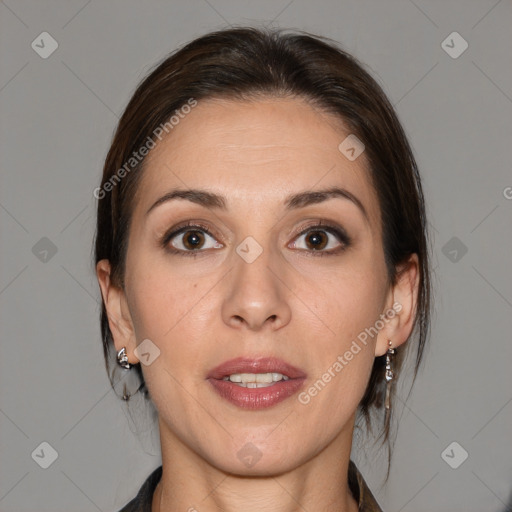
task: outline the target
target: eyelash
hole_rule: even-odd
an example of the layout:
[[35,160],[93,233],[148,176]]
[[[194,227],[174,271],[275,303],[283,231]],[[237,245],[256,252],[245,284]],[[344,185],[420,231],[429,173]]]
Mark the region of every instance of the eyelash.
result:
[[[311,225],[307,226],[298,233],[295,238],[297,238],[311,231],[320,231],[329,233],[337,237],[342,246],[336,249],[328,251],[320,250],[308,250],[300,249],[305,252],[314,257],[333,256],[343,252],[352,244],[352,240],[343,229],[336,226],[324,223],[321,221]],[[171,229],[161,237],[160,244],[169,253],[187,257],[196,257],[206,251],[201,249],[192,251],[188,250],[186,251],[169,246],[169,242],[175,237],[181,234],[187,233],[189,231],[201,231],[214,238],[207,226],[195,222],[189,221],[188,222]],[[199,228],[197,229],[189,229],[191,228]]]

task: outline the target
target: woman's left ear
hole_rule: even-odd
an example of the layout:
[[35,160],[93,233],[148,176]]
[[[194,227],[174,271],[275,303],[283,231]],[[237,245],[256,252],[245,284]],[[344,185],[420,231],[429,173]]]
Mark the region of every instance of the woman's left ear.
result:
[[[413,253],[406,262],[398,266],[397,271],[397,283],[390,289],[386,306],[386,310],[383,312],[387,319],[384,323],[384,327],[379,331],[375,348],[375,356],[381,356],[385,354],[389,347],[389,340],[391,340],[393,349],[401,345],[408,339],[412,331],[416,314],[419,284],[419,262],[417,254]],[[393,309],[396,314],[392,315]]]

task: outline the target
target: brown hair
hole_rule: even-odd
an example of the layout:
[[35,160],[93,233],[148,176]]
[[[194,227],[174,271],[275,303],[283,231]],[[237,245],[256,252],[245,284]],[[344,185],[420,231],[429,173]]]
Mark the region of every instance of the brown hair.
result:
[[[377,193],[382,216],[382,239],[389,282],[396,283],[398,265],[415,252],[419,260],[419,291],[412,336],[417,333],[415,348],[414,382],[421,362],[430,324],[431,273],[425,207],[420,177],[413,154],[397,116],[382,89],[357,60],[342,50],[331,40],[303,32],[287,33],[283,30],[247,27],[236,27],[207,34],[194,40],[168,56],[152,70],[136,89],[120,120],[105,162],[98,205],[94,260],[109,259],[112,271],[112,284],[122,287],[129,229],[137,191],[145,160],[138,161],[118,180],[115,175],[147,141],[154,141],[156,130],[189,101],[217,97],[244,101],[261,95],[303,97],[325,111],[336,115],[364,144],[372,183]],[[371,431],[370,411],[382,409],[385,386],[384,372],[385,356],[375,358],[367,389],[358,409]],[[101,328],[106,366],[110,381],[113,386],[112,366],[117,366],[112,353],[113,341],[104,304],[101,313]],[[404,351],[398,349],[394,361],[395,375],[399,374],[404,358]],[[148,396],[140,365],[136,365],[131,371],[136,371],[140,379],[139,391]],[[390,418],[386,415],[382,432],[384,441],[389,439]],[[409,339],[405,347],[411,351]]]

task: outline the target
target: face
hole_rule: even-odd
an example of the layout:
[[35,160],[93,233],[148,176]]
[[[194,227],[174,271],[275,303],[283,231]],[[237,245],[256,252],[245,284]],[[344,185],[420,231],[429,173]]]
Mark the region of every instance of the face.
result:
[[[355,411],[366,389],[375,356],[385,353],[387,324],[376,336],[354,343],[365,329],[373,327],[394,302],[385,267],[377,196],[370,182],[364,153],[351,162],[337,147],[350,134],[338,119],[314,108],[301,99],[266,99],[250,102],[202,100],[148,156],[133,215],[126,261],[125,288],[120,297],[125,337],[115,330],[116,349],[126,346],[132,361],[137,361],[133,351],[143,340],[149,340],[150,365],[141,364],[146,383],[158,412],[162,439],[184,446],[212,465],[237,474],[254,474],[288,470],[305,462],[352,429]],[[198,194],[156,202],[171,191],[196,189],[219,197]],[[243,386],[230,381],[240,379],[265,383],[264,387]],[[229,364],[212,373],[221,364],[237,358],[247,358],[246,365]],[[310,194],[328,189],[340,189],[341,194]],[[268,381],[272,373],[288,376],[287,380]],[[246,456],[253,456],[258,462],[251,467]],[[236,377],[243,373],[265,376]]]

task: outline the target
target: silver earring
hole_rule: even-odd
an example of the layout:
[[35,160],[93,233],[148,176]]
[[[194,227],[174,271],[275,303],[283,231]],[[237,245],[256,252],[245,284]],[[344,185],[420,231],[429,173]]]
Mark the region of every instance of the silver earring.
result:
[[390,408],[390,391],[391,383],[394,378],[394,373],[391,366],[393,357],[396,349],[392,348],[392,344],[391,340],[388,339],[389,347],[386,354],[385,377],[386,381],[386,385],[385,408],[387,413]]
[[117,358],[118,364],[124,368],[128,369],[132,369],[131,368],[132,365],[128,362],[128,356],[127,356],[125,347],[123,347],[117,354]]

